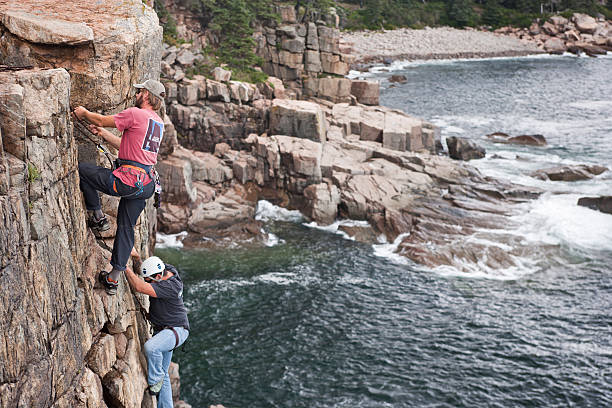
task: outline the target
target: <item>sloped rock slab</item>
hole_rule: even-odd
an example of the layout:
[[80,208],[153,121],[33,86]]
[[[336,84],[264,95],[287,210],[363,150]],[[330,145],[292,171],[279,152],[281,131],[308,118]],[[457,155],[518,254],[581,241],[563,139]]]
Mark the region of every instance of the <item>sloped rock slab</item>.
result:
[[577,181],[590,179],[597,175],[599,175],[608,170],[606,167],[595,165],[577,165],[575,166],[559,166],[551,168],[539,170],[531,174],[531,176],[542,180],[561,181]]

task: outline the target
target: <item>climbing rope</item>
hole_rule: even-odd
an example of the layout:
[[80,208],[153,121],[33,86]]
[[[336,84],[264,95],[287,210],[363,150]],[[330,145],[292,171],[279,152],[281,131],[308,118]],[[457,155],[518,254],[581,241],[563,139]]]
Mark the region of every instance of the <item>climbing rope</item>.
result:
[[[108,149],[98,141],[93,138],[99,136],[93,134],[84,121],[80,119],[77,115],[72,115],[75,119],[74,124],[79,134],[92,143],[96,146],[97,150],[105,155],[109,162],[112,170],[115,170],[116,167],[114,158]],[[71,108],[71,109],[74,114],[74,109]]]

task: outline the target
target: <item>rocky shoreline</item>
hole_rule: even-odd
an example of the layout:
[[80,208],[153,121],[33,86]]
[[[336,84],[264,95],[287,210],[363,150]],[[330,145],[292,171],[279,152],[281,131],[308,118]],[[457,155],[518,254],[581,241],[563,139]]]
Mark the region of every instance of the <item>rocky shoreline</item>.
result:
[[371,65],[381,63],[388,64],[395,60],[409,61],[414,60],[473,58],[514,57],[547,53],[556,54],[570,52],[578,55],[582,53],[592,56],[612,51],[612,23],[603,19],[596,19],[587,15],[576,13],[568,19],[556,15],[545,21],[536,21],[527,29],[504,27],[493,32],[476,30],[471,28],[461,30],[448,27],[427,28],[420,30],[403,28],[394,30],[347,32],[340,34],[340,53],[351,54],[355,59],[352,69],[367,70]]
[[539,54],[545,52],[532,43],[504,35],[470,29],[462,30],[446,27],[420,29],[419,30],[402,28],[394,30],[350,32],[341,33],[340,51],[354,55],[358,64],[387,63],[393,60],[401,60],[467,58],[482,58]]

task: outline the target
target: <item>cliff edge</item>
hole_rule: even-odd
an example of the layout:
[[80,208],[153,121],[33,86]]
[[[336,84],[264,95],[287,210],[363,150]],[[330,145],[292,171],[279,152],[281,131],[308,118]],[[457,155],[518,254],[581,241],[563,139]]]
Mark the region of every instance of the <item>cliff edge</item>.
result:
[[[159,78],[162,30],[154,10],[136,1],[74,2],[67,11],[65,2],[47,1],[0,2],[0,312],[5,317],[0,323],[0,407],[153,407],[153,399],[146,394],[146,364],[141,347],[149,336],[149,327],[141,312],[147,305],[146,298],[132,293],[124,279],[116,296],[108,297],[96,281],[97,272],[108,267],[113,234],[97,240],[86,225],[86,215],[78,182],[78,161],[104,162],[91,143],[80,139],[71,122],[70,109],[78,104],[109,115],[131,105],[133,94],[132,84],[150,78]],[[145,257],[154,244],[156,214],[150,202],[138,221],[135,237],[136,246]],[[107,197],[103,202],[105,213],[116,215],[117,201]]]

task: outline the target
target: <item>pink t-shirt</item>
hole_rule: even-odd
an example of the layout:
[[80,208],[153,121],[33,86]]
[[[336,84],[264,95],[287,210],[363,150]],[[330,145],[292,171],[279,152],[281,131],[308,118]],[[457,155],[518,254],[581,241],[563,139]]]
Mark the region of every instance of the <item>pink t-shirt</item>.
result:
[[[125,110],[113,116],[116,127],[119,131],[123,132],[120,145],[118,157],[121,159],[134,161],[146,165],[153,165],[157,162],[157,157],[163,136],[164,126],[163,121],[154,111],[133,107]],[[112,173],[124,183],[133,186],[138,178],[136,169],[127,172],[117,169]],[[143,184],[147,184],[152,180],[146,175],[143,176]]]

